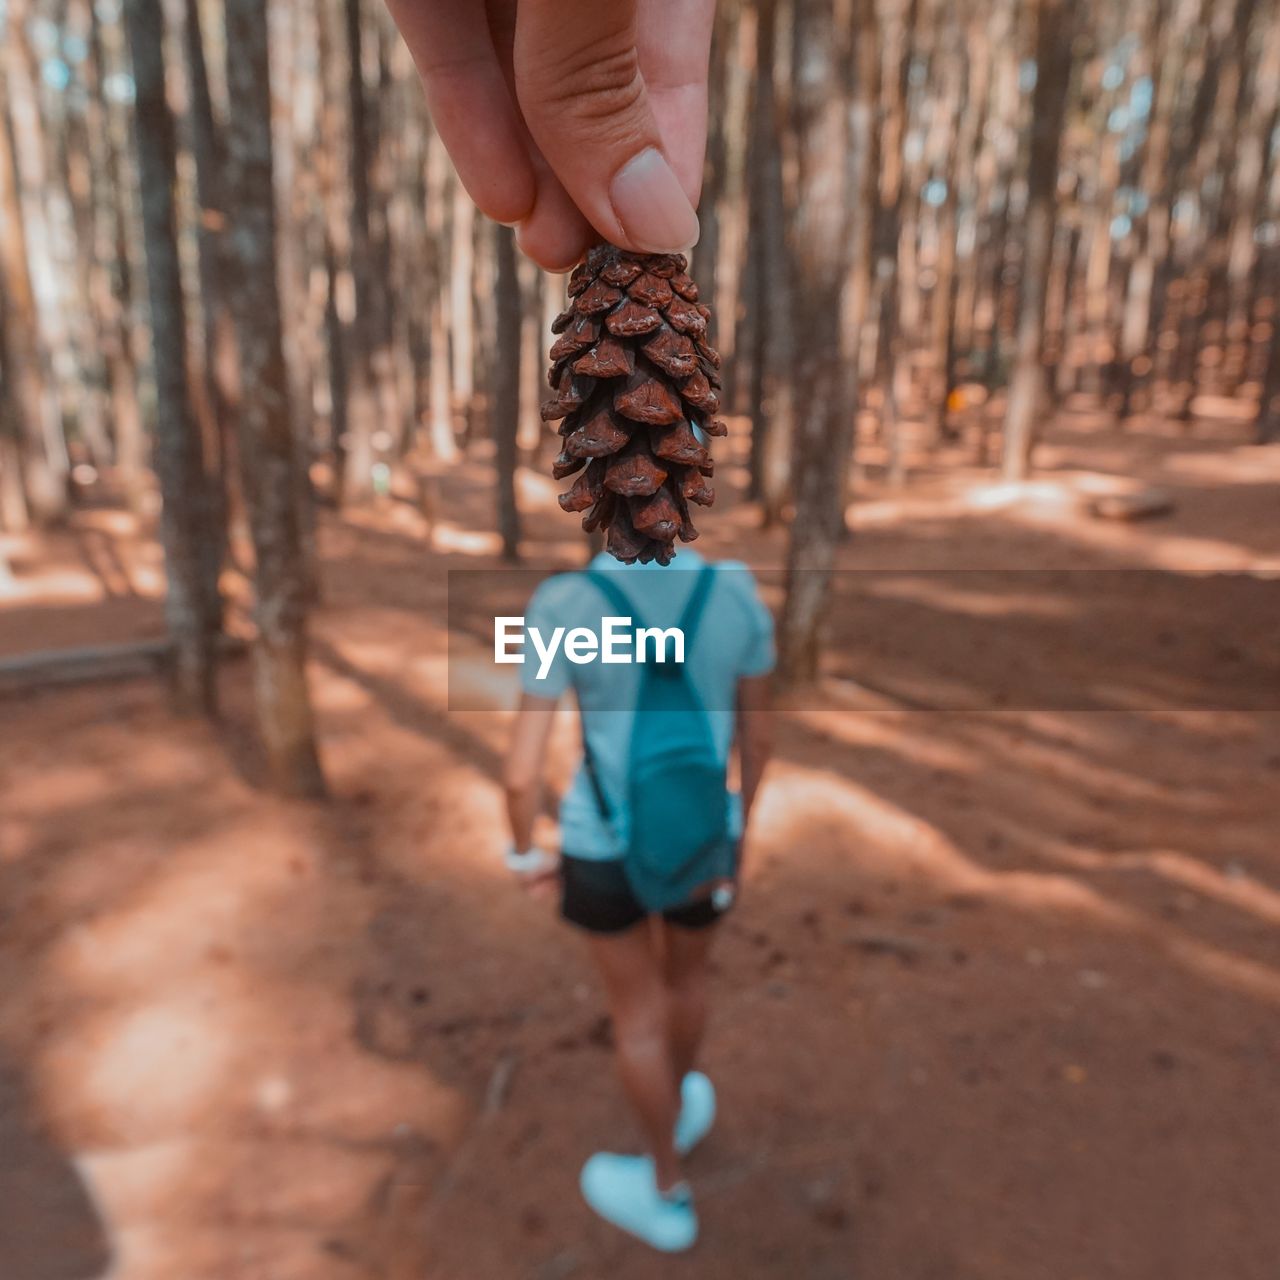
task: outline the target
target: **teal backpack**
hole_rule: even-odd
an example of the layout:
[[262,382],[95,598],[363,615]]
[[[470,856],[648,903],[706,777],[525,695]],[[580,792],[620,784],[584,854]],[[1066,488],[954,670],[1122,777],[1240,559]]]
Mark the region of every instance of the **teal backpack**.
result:
[[[709,882],[734,875],[737,850],[729,828],[729,799],[725,761],[718,758],[709,718],[683,663],[650,660],[642,664],[627,764],[624,804],[615,808],[608,802],[583,732],[584,766],[603,820],[619,835],[624,847],[623,868],[633,892],[647,911],[658,912],[687,903]],[[706,564],[700,571],[678,624],[685,637],[685,656],[688,661],[699,620],[713,584],[714,567]],[[634,629],[648,625],[609,572],[588,571],[587,577],[607,599],[618,616],[631,617]]]

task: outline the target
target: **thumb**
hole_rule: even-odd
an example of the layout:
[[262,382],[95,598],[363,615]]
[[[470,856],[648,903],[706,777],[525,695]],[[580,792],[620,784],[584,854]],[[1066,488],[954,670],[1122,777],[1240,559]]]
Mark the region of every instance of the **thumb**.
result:
[[665,154],[640,69],[636,43],[636,0],[521,0],[517,12],[513,59],[517,99],[531,135],[573,201],[601,235],[623,247],[646,252],[676,252],[690,247],[698,238],[698,218]]

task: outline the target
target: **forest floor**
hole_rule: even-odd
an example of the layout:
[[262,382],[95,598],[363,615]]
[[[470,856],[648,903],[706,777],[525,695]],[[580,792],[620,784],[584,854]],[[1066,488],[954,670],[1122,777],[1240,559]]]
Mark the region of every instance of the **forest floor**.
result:
[[[590,1217],[575,1184],[586,1154],[633,1138],[610,1068],[608,1026],[576,937],[506,881],[498,772],[506,714],[447,710],[445,569],[497,565],[483,466],[462,466],[432,528],[408,505],[323,519],[324,605],[315,617],[314,690],[331,801],[284,803],[257,790],[246,660],[226,662],[220,725],[175,721],[156,681],[141,678],[9,694],[0,701],[0,1270],[3,1280],[650,1280],[655,1276],[796,1280],[1275,1280],[1280,1252],[1280,820],[1280,724],[1276,688],[1209,708],[1147,689],[1126,709],[921,710],[921,684],[956,678],[953,620],[1020,609],[991,576],[982,594],[935,591],[933,623],[911,628],[910,672],[897,679],[893,644],[876,650],[875,681],[829,677],[822,695],[779,712],[778,751],[759,810],[742,906],[723,927],[706,1064],[722,1098],[717,1131],[690,1162],[704,1233],[691,1257],[662,1261]],[[1280,569],[1280,449],[1252,448],[1229,422],[1208,441],[1150,427],[1118,435],[1079,415],[1054,425],[1034,485],[1013,492],[964,467],[917,477],[901,494],[861,482],[844,567],[893,570]],[[159,555],[120,512],[86,509],[63,534],[6,543],[12,580],[0,586],[0,655],[158,635]],[[701,546],[776,569],[784,548],[723,485]],[[568,563],[582,552],[548,482],[522,475],[531,563]],[[1151,483],[1174,496],[1173,514],[1132,524],[1091,518],[1079,496]],[[1110,576],[1078,574],[1069,607],[1103,644]],[[1023,631],[992,625],[980,643],[988,666],[1017,668]],[[1080,657],[1080,636],[1048,632],[1034,665],[1065,670]],[[563,777],[574,743],[563,723],[553,765]]]

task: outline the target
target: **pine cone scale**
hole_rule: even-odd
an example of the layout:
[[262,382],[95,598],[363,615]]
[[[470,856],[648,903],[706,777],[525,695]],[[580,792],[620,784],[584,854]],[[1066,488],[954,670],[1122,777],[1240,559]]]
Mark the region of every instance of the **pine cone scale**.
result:
[[623,303],[608,315],[605,323],[610,333],[620,336],[634,336],[649,333],[658,328],[662,322],[662,314],[657,310],[627,298]]

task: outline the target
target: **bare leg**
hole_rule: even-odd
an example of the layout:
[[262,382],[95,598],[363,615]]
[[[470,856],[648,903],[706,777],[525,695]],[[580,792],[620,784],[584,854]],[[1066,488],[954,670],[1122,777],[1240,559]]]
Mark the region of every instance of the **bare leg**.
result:
[[654,1161],[658,1188],[668,1190],[683,1178],[672,1140],[680,1102],[671,1049],[663,974],[652,926],[646,921],[620,934],[591,936],[589,946],[603,980],[612,1019],[618,1068],[626,1094],[639,1118]]
[[718,930],[718,925],[695,930],[665,923],[663,927],[663,972],[674,1073],[677,1089],[687,1073],[694,1067],[706,1027],[708,1004],[708,966],[710,949]]

